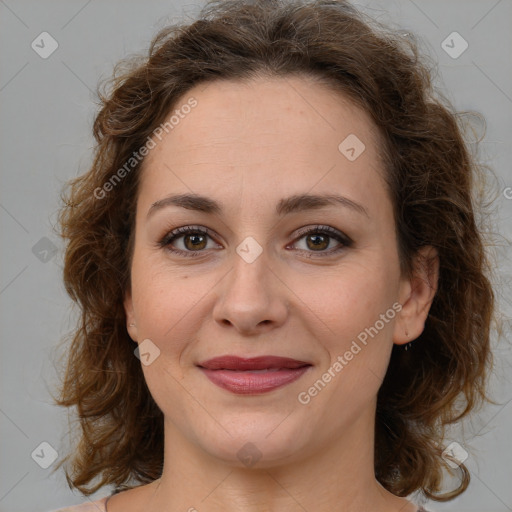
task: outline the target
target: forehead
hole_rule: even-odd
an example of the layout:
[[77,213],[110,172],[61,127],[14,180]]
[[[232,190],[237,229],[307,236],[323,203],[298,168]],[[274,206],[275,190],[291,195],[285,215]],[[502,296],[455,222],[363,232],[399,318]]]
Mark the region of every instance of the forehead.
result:
[[[144,161],[140,193],[157,199],[166,192],[194,192],[208,194],[222,190],[229,194],[235,182],[239,189],[243,181],[245,194],[283,196],[282,192],[303,193],[315,187],[319,191],[332,191],[333,187],[361,196],[361,190],[384,187],[380,135],[370,116],[342,94],[306,77],[256,78],[248,82],[232,81],[217,81],[196,86],[178,100],[171,114],[175,114],[173,127],[162,135]],[[196,102],[195,108],[179,110],[192,99]]]

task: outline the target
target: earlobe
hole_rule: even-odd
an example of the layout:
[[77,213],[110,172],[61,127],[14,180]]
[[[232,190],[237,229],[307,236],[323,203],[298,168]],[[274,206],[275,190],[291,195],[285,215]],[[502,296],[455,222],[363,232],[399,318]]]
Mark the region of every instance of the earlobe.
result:
[[439,271],[439,259],[438,254],[435,248],[431,246],[424,246],[415,254],[413,275],[409,278],[403,281],[400,288],[400,295],[402,307],[399,317],[395,325],[395,330],[393,340],[396,344],[404,344],[412,341],[419,337],[423,331],[427,317],[438,287]]
[[125,297],[123,302],[126,318],[126,327],[129,335],[133,341],[137,342],[138,338],[137,337],[137,328],[134,311],[132,298],[130,292],[126,292]]

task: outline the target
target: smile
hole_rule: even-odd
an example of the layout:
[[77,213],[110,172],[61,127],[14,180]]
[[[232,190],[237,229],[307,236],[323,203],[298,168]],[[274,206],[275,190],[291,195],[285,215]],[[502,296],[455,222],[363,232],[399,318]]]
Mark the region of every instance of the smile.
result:
[[291,383],[298,379],[312,367],[310,363],[289,358],[273,356],[261,356],[249,359],[229,355],[218,357],[201,363],[197,365],[209,380],[221,388],[236,394],[259,394],[271,391]]

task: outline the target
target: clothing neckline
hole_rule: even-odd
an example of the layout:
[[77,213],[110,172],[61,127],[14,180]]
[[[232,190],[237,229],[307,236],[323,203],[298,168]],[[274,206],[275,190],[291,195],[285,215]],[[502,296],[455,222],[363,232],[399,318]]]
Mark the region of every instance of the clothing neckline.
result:
[[[109,512],[107,506],[107,504],[111,497],[115,495],[115,493],[114,493],[109,496],[105,497],[101,500],[100,499],[100,504],[102,504],[104,509],[102,512]],[[413,504],[418,507],[416,511],[417,512],[428,512],[427,510],[422,507],[424,506],[419,505],[419,506],[414,503]]]

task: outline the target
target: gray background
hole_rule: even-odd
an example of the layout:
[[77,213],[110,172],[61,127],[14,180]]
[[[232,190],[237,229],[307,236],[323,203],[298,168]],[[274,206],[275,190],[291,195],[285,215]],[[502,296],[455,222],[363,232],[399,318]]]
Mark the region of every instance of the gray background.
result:
[[[63,454],[68,447],[66,412],[53,405],[49,391],[56,382],[56,346],[72,325],[73,315],[61,281],[62,246],[53,229],[59,204],[59,192],[65,181],[88,168],[93,142],[90,128],[96,110],[94,93],[98,79],[110,76],[114,64],[124,55],[146,50],[155,31],[176,18],[193,16],[201,5],[181,2],[109,0],[28,1],[0,0],[0,99],[1,103],[0,142],[1,176],[0,201],[1,246],[0,303],[1,354],[0,451],[0,512],[42,512],[88,500],[68,488],[62,470],[50,476],[51,468],[42,469],[30,455],[44,441]],[[512,159],[512,67],[510,57],[512,46],[512,1],[441,0],[425,2],[404,0],[354,2],[381,21],[417,34],[423,48],[438,65],[437,85],[459,110],[475,110],[485,115],[488,130],[480,147],[481,158],[497,173],[495,211],[501,233],[511,239],[512,199],[505,198],[505,189],[512,186],[510,163]],[[466,462],[473,478],[468,491],[451,503],[426,503],[431,510],[499,512],[512,510],[512,448],[509,440],[512,426],[511,345],[511,250],[501,240],[496,252],[501,286],[498,291],[500,307],[508,319],[503,339],[495,339],[496,367],[491,390],[499,405],[489,405],[450,437],[471,453]],[[442,49],[441,42],[455,30],[470,44],[464,53],[454,60]],[[47,60],[40,57],[30,45],[43,30],[58,41],[58,48]],[[111,493],[106,487],[90,498],[97,499]]]

